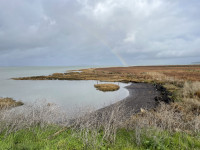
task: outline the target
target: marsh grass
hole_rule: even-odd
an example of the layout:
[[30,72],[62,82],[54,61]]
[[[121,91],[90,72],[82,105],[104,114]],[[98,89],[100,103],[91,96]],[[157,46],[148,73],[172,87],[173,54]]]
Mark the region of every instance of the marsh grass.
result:
[[131,119],[127,122],[127,125],[131,128],[136,128],[134,127],[138,126],[141,128],[148,128],[150,127],[155,129],[166,130],[172,133],[173,132],[178,131],[192,133],[196,133],[200,132],[200,118],[198,113],[197,112],[193,112],[191,111],[192,107],[184,105],[180,106],[179,104],[175,103],[168,105],[162,103],[155,109],[157,110],[146,111],[143,113],[139,113],[135,115],[133,115]]
[[94,87],[98,90],[105,92],[110,91],[115,91],[119,90],[120,86],[119,88],[119,85],[113,84],[95,84]]
[[200,82],[185,82],[184,85],[183,90],[183,94],[184,98],[199,98],[200,94]]
[[200,90],[199,90],[195,92],[195,97],[196,95],[199,99],[200,97]]
[[0,109],[4,109],[18,106],[22,106],[24,104],[20,101],[15,101],[14,99],[10,98],[0,98]]

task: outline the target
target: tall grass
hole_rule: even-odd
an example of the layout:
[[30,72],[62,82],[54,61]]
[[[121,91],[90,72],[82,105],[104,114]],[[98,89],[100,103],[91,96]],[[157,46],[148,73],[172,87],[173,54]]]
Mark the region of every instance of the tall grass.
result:
[[16,131],[21,129],[30,128],[30,127],[38,125],[42,127],[46,125],[46,124],[50,124],[67,125],[67,119],[68,119],[65,113],[61,111],[61,110],[58,106],[54,105],[50,105],[46,103],[40,103],[38,102],[33,104],[27,105],[27,104],[23,106],[14,108],[12,109],[4,109],[0,111],[0,132],[6,131],[10,133],[11,132]]
[[196,98],[196,99],[200,98],[199,91],[200,93],[200,82],[185,82],[183,90],[183,96],[186,98]]
[[149,149],[174,149],[179,148],[183,149],[192,148],[200,148],[199,140],[200,119],[199,115],[195,115],[191,118],[187,118],[188,116],[179,108],[175,104],[171,105],[161,104],[156,110],[146,111],[132,116],[131,119],[127,119],[124,115],[126,111],[125,111],[123,106],[114,107],[113,109],[105,111],[89,111],[78,115],[78,111],[75,119],[72,119],[56,105],[44,103],[36,103],[24,106],[12,109],[0,111],[0,149],[77,149]]

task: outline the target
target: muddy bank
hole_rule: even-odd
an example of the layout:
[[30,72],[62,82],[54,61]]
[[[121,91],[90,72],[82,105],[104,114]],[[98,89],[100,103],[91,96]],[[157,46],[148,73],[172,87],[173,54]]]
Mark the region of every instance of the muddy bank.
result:
[[107,111],[115,109],[123,110],[126,115],[128,115],[131,113],[137,112],[140,111],[141,108],[146,109],[150,109],[155,108],[155,107],[157,104],[156,100],[154,99],[158,97],[161,98],[162,96],[160,91],[155,88],[157,87],[151,84],[143,83],[132,83],[132,84],[124,88],[128,89],[129,93],[129,96],[122,100],[116,103],[106,107],[99,110],[98,110],[99,112],[103,111]]
[[108,106],[100,109],[93,113],[91,115],[87,120],[92,120],[94,124],[95,123],[105,123],[109,121],[110,120],[116,120],[114,121],[124,120],[124,121],[130,117],[132,115],[141,111],[141,107],[144,110],[154,109],[159,103],[161,101],[166,102],[164,103],[169,103],[171,100],[168,96],[169,93],[160,85],[151,84],[145,83],[130,83],[132,84],[126,87],[125,87],[129,92],[129,96],[122,100],[118,102]]

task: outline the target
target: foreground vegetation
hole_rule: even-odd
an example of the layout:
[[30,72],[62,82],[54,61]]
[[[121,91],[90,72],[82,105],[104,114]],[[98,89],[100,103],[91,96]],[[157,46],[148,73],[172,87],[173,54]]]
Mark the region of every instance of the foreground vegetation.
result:
[[119,85],[113,84],[95,84],[94,87],[98,90],[105,92],[110,91],[115,91],[119,90],[120,86],[119,88]]
[[[168,150],[175,149],[200,149],[200,134],[192,135],[187,134],[182,132],[170,133],[166,131],[159,132],[156,130],[144,130],[139,134],[133,130],[118,129],[116,133],[115,141],[103,138],[105,132],[102,130],[97,131],[97,134],[94,140],[93,131],[88,132],[87,138],[85,137],[86,131],[82,130],[66,130],[56,136],[52,137],[51,136],[62,128],[58,126],[46,126],[45,128],[37,127],[38,126],[28,129],[22,129],[16,132],[11,133],[6,136],[6,132],[2,133],[0,137],[0,149],[4,150],[7,149],[56,149],[64,149],[64,150],[68,149],[72,150],[73,149],[100,149],[121,150],[126,149],[130,150],[141,149],[170,149]],[[137,137],[140,136],[140,139]]]
[[55,105],[49,105],[44,103],[38,104],[37,103],[33,105],[24,106],[20,109],[12,109],[0,111],[0,149],[45,149],[81,149],[103,149],[123,150],[148,149],[193,149],[200,149],[200,133],[198,120],[189,120],[182,118],[181,114],[177,113],[173,110],[169,110],[169,106],[165,104],[160,104],[156,111],[145,112],[136,114],[130,119],[124,122],[123,118],[118,111],[113,110],[109,118],[106,122],[97,122],[95,115],[89,118],[86,112],[80,119],[79,117],[71,123],[69,119],[64,112],[61,112],[60,108]]

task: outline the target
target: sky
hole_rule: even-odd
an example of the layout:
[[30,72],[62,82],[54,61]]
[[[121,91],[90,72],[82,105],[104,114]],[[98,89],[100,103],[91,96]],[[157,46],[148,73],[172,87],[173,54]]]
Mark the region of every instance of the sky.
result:
[[200,61],[200,0],[0,0],[0,66],[100,66],[104,65],[113,66],[157,65],[191,64]]

